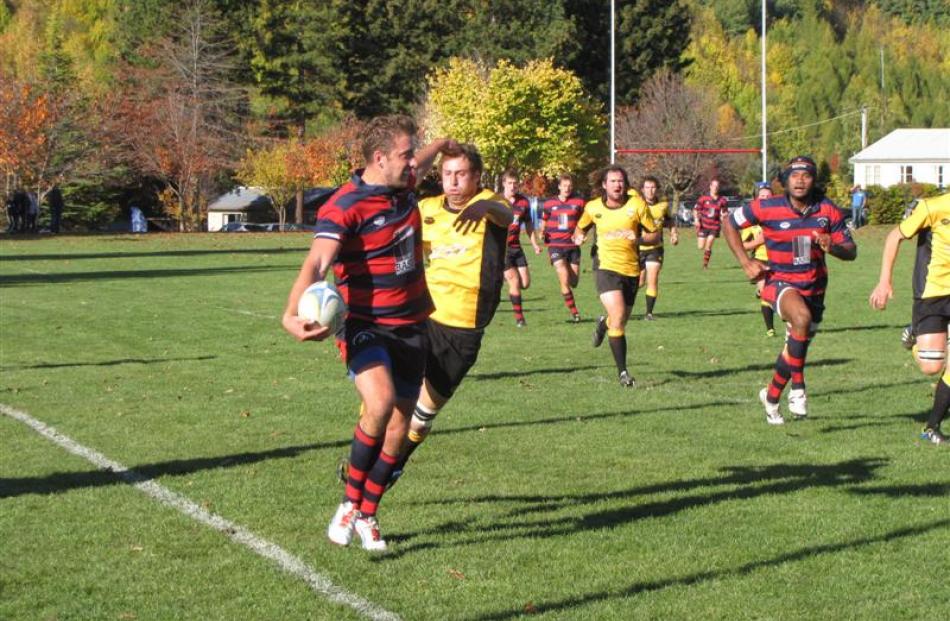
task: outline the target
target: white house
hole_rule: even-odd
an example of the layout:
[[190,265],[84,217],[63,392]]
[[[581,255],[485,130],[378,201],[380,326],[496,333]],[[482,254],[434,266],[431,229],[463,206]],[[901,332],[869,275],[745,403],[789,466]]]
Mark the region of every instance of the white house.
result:
[[208,231],[218,231],[225,227],[229,222],[262,222],[274,219],[271,200],[260,189],[239,186],[217,198],[208,205],[207,213]]
[[878,185],[886,187],[897,184],[914,182],[934,184],[940,187],[946,187],[950,174],[950,128],[938,128],[936,129],[898,129],[854,155],[848,160],[854,167],[854,183],[867,187],[871,185]]

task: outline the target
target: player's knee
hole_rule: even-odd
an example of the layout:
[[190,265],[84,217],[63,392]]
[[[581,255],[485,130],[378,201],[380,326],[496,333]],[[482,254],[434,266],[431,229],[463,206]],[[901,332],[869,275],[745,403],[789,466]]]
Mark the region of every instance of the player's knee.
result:
[[619,327],[609,327],[607,331],[607,336],[611,338],[625,337],[625,330],[623,326]]
[[918,349],[916,352],[916,361],[921,372],[929,376],[940,374],[944,369],[946,358],[946,351],[939,349]]

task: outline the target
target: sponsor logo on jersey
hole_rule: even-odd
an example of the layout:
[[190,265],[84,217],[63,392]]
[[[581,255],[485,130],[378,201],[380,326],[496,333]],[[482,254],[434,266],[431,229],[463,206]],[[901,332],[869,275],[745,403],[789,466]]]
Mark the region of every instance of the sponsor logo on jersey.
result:
[[784,221],[780,223],[779,227],[784,230],[786,230],[790,228],[792,224],[786,221]]
[[432,247],[429,257],[432,260],[448,258],[462,255],[466,253],[468,249],[467,245],[460,243],[454,244],[447,244]]
[[384,225],[385,223],[385,216],[380,215],[382,216],[377,216],[372,222],[373,226],[380,227]]

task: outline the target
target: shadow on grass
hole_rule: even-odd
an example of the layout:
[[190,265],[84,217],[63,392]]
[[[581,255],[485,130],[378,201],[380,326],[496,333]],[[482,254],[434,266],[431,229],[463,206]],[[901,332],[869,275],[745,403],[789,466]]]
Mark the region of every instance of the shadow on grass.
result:
[[[905,485],[898,485],[881,487],[865,488],[857,488],[848,491],[856,495],[884,495],[892,498],[913,497],[950,497],[950,483],[940,483]],[[935,450],[942,450],[938,448]]]
[[[126,483],[136,483],[164,476],[179,476],[207,470],[236,467],[274,459],[295,458],[307,452],[326,449],[344,449],[350,446],[351,438],[347,437],[339,440],[286,447],[258,452],[251,452],[222,456],[175,460],[135,466],[123,473],[95,470],[84,472],[61,472],[42,477],[0,478],[0,498],[32,494],[56,494],[87,487],[98,487]],[[583,422],[669,411],[688,410],[686,406],[672,406],[647,410],[610,412],[584,415],[570,415],[533,420],[515,421],[442,429],[435,432],[441,435],[449,435],[483,431],[496,428],[513,428]],[[735,402],[709,402],[702,407],[735,406]]]
[[[825,465],[776,464],[759,467],[738,466],[722,468],[720,476],[681,480],[608,492],[559,495],[490,495],[460,498],[443,498],[433,502],[440,505],[480,503],[500,503],[517,505],[507,516],[494,519],[489,527],[454,521],[429,530],[391,535],[393,542],[407,542],[415,538],[433,535],[456,535],[443,545],[478,545],[492,541],[508,541],[515,538],[537,539],[570,536],[578,532],[608,529],[646,519],[668,516],[685,510],[739,500],[749,500],[765,496],[794,493],[807,489],[853,486],[873,479],[876,471],[888,462],[882,458],[863,458]],[[683,492],[679,497],[641,503],[634,502],[621,508],[590,512],[577,516],[547,517],[543,515],[585,506],[599,506],[605,501],[632,500],[640,496]],[[417,545],[431,548],[431,540],[402,546],[386,559],[396,558],[415,551]],[[727,486],[722,491],[710,491],[711,487]],[[528,519],[533,515],[540,516],[535,520]]]
[[12,254],[0,255],[0,261],[30,261],[45,260],[58,261],[62,260],[71,261],[94,259],[116,259],[162,257],[178,257],[239,254],[262,255],[291,253],[296,254],[306,254],[306,248],[291,248],[280,247],[276,248],[244,248],[222,249],[189,249],[146,252],[141,251],[123,252],[82,253],[72,254]]
[[886,330],[894,329],[895,330],[903,328],[906,324],[874,324],[872,325],[842,326],[830,328],[820,327],[819,330],[819,334],[845,332],[861,331]]
[[470,373],[467,378],[473,380],[491,380],[513,378],[529,377],[535,375],[562,374],[606,368],[611,365],[588,365],[581,366],[538,369],[522,371],[506,371],[490,373]]
[[658,311],[655,315],[656,319],[689,317],[712,316],[727,316],[753,314],[757,312],[753,306],[748,309],[732,309],[676,311],[670,312]]
[[[763,569],[776,568],[792,562],[806,561],[818,556],[845,552],[865,547],[923,535],[950,526],[950,519],[942,519],[920,525],[897,529],[876,537],[866,537],[842,542],[810,546],[771,557],[747,563],[731,568],[698,572],[682,576],[650,581],[636,582],[622,588],[584,594],[546,602],[532,602],[532,613],[539,614],[563,612],[598,602],[623,598],[674,587],[686,587],[707,582],[745,576]],[[500,621],[522,617],[526,612],[522,609],[511,609],[469,617],[474,621]]]
[[165,476],[182,476],[205,470],[236,467],[274,459],[294,458],[311,451],[329,448],[340,448],[349,446],[350,442],[349,438],[341,440],[293,446],[258,452],[241,453],[227,456],[174,460],[136,466],[121,472],[97,470],[82,472],[61,472],[42,477],[0,478],[0,498],[32,494],[38,495],[64,493],[75,489],[100,487],[119,484],[134,484]]
[[31,285],[37,284],[41,285],[102,280],[136,279],[174,278],[226,274],[244,274],[252,272],[263,272],[286,271],[296,269],[289,266],[275,266],[231,266],[227,267],[187,269],[183,268],[167,269],[135,270],[112,270],[88,272],[60,273],[37,273],[0,276],[0,287]]
[[[775,367],[774,362],[753,364],[742,367],[725,368],[706,371],[671,371],[670,374],[676,377],[689,378],[703,378],[727,376],[732,374],[755,371],[772,371]],[[855,359],[835,358],[808,361],[806,369],[811,369],[817,367],[834,366],[851,363]]]
[[18,370],[63,368],[97,366],[115,366],[127,364],[140,364],[144,365],[153,364],[158,364],[168,362],[203,361],[215,359],[218,357],[211,355],[204,356],[175,358],[156,358],[152,359],[134,358],[128,358],[90,362],[56,363],[41,363],[25,365],[14,365],[0,366],[0,370],[7,371]]

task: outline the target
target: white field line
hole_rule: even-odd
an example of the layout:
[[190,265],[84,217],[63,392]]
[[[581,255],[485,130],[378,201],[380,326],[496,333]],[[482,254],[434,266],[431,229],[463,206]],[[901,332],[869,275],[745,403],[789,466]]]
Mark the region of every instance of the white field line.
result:
[[114,473],[126,482],[165,506],[173,508],[193,519],[225,535],[233,541],[247,547],[255,553],[274,562],[283,570],[303,580],[311,590],[332,602],[349,607],[369,619],[375,620],[398,621],[398,616],[361,597],[333,584],[331,580],[308,565],[298,557],[241,526],[209,511],[185,497],[157,483],[62,434],[52,427],[26,413],[4,404],[0,404],[0,413],[24,424],[70,453],[86,459],[101,470]]

